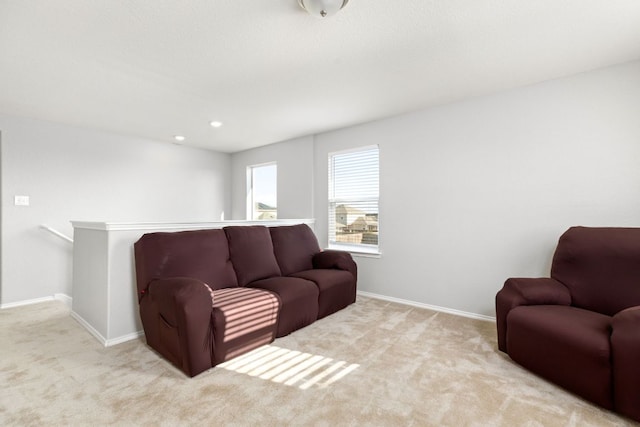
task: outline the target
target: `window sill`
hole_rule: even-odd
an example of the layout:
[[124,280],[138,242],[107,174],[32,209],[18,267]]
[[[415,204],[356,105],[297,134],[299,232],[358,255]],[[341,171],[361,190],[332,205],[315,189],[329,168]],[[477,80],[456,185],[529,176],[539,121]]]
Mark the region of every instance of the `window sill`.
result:
[[383,255],[379,252],[372,253],[368,252],[349,251],[353,257],[365,258],[369,258],[380,259]]
[[327,248],[331,250],[336,250],[349,252],[352,256],[356,257],[369,258],[381,258],[382,254],[379,249],[368,249],[350,245],[331,245]]

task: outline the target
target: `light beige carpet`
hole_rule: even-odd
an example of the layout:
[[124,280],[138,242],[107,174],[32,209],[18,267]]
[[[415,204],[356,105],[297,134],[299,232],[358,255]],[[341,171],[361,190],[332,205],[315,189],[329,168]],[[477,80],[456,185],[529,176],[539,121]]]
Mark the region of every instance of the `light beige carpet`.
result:
[[100,425],[341,426],[610,426],[636,425],[628,420],[594,406],[521,369],[496,349],[494,323],[473,320],[368,298],[360,297],[355,305],[240,358],[190,379],[162,359],[138,339],[105,349],[73,319],[64,305],[57,302],[0,310],[0,425]]

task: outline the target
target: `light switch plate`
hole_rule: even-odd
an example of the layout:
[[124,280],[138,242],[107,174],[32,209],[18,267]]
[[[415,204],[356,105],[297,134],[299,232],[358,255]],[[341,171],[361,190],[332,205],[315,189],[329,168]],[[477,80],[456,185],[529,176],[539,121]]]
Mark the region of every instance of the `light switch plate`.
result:
[[30,205],[30,201],[29,196],[21,195],[17,195],[15,196],[14,197],[14,205],[17,206],[28,206]]

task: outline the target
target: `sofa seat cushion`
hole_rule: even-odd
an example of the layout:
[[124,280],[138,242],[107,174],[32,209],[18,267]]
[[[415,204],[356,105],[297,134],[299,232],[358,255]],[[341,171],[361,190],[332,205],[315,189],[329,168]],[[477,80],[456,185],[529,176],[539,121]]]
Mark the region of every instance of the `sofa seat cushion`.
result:
[[274,340],[276,335],[278,314],[280,307],[279,297],[271,292],[265,290],[249,288],[230,288],[212,291],[213,304],[212,318],[213,355],[212,366],[230,359]]
[[535,373],[608,409],[613,409],[610,335],[612,317],[570,306],[548,305],[537,306],[519,306],[510,311],[507,318],[507,352],[513,360]]
[[301,271],[313,269],[313,256],[320,252],[320,248],[315,235],[308,225],[304,224],[298,224],[291,226],[284,226],[270,227],[270,232],[273,244],[274,253],[281,271],[282,275],[287,276]]
[[318,318],[323,318],[344,308],[355,301],[356,297],[356,285],[354,276],[348,271],[328,269],[313,269],[293,274],[292,277],[299,277],[314,282],[319,290],[319,307]]
[[282,275],[275,257],[269,229],[263,226],[230,226],[224,228],[228,241],[230,258],[236,273],[240,286],[244,286],[253,281]]
[[277,333],[277,337],[281,337],[312,323],[318,318],[318,302],[319,292],[317,286],[312,282],[301,278],[289,277],[275,277],[252,282],[247,286],[263,289],[273,292],[279,296],[281,303],[281,307],[278,324]]

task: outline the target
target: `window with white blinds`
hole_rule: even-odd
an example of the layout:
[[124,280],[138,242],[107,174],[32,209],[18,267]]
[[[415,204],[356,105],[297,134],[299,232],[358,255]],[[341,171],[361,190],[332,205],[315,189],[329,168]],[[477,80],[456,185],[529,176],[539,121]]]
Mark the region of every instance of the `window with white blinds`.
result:
[[335,248],[362,252],[377,253],[379,248],[379,150],[378,146],[370,146],[353,150],[333,153],[329,153],[329,246]]

